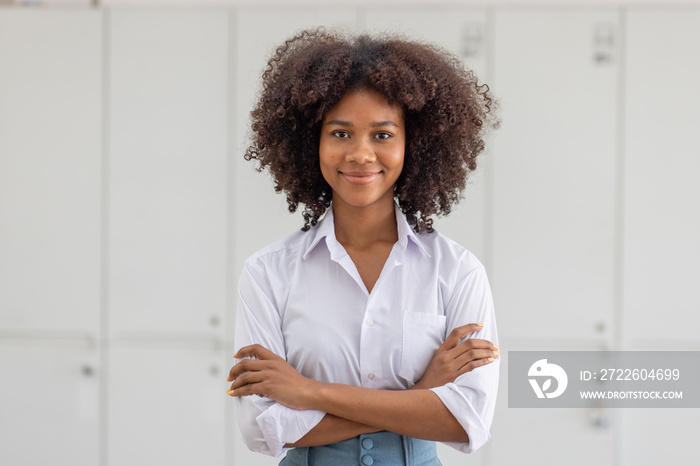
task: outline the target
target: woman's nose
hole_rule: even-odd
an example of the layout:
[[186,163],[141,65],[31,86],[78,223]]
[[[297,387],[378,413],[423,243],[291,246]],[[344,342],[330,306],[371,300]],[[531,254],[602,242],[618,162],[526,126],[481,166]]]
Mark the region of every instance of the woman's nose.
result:
[[371,146],[368,141],[362,140],[353,145],[347,153],[346,156],[346,161],[352,161],[358,164],[370,163],[376,161],[376,154]]

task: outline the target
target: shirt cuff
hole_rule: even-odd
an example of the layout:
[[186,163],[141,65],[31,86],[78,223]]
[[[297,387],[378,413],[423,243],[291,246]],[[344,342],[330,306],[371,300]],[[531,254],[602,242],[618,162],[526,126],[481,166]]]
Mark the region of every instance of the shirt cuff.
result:
[[488,426],[483,425],[481,414],[475,410],[472,404],[455,383],[449,383],[443,386],[433,388],[429,389],[435,393],[463,428],[469,437],[469,441],[465,443],[455,442],[443,442],[446,444],[464,453],[472,453],[485,444],[491,437]]
[[269,449],[269,452],[262,452],[277,457],[290,448],[284,448],[285,444],[297,442],[320,422],[326,413],[318,410],[298,410],[287,407],[279,403],[276,403],[255,418]]

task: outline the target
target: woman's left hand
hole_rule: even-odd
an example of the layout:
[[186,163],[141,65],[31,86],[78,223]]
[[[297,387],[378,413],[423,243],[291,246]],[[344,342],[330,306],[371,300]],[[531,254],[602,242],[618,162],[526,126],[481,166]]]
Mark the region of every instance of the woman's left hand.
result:
[[472,323],[453,329],[444,342],[436,351],[424,374],[418,383],[411,388],[416,389],[427,389],[437,387],[455,381],[458,377],[479,367],[493,362],[499,355],[498,346],[493,344],[488,340],[472,338],[464,339],[468,335],[482,330],[483,324]]
[[229,373],[228,381],[234,381],[228,393],[232,396],[243,396],[256,394],[268,397],[293,409],[309,409],[309,394],[313,393],[313,385],[319,382],[304,377],[282,358],[261,345],[254,344],[242,348],[233,356],[237,358],[244,358],[252,355],[258,359],[244,359],[233,366]]

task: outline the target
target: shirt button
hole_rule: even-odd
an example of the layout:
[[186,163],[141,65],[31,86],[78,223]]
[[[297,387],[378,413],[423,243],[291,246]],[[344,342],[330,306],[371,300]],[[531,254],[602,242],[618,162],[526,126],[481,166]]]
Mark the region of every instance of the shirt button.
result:
[[362,447],[367,450],[372,449],[373,447],[373,440],[370,438],[364,438],[361,443]]
[[375,374],[373,373],[369,373],[367,377],[369,378],[367,379],[374,380],[375,378]]
[[372,319],[368,319],[366,322],[367,326],[369,326],[369,327],[373,326],[374,322]]
[[373,457],[372,457],[369,455],[363,455],[361,459],[362,464],[366,466],[369,466],[373,464]]

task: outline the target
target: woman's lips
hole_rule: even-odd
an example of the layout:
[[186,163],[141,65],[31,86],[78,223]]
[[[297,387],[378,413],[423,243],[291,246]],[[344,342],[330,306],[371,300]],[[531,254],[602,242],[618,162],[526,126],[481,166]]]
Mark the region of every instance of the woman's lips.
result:
[[375,180],[379,176],[381,172],[340,172],[344,179],[350,183],[360,185],[365,185],[370,183]]

